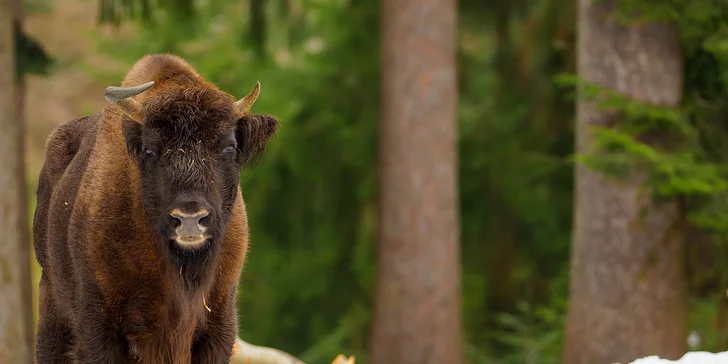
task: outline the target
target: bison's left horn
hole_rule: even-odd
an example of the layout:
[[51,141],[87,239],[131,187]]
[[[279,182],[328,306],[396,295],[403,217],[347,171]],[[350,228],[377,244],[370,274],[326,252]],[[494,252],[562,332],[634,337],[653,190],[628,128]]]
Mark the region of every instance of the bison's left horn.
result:
[[104,93],[106,100],[119,106],[125,114],[137,122],[141,123],[142,117],[142,107],[137,101],[131,98],[149,89],[154,85],[154,81],[149,82],[141,85],[130,87],[115,87],[113,86],[107,87]]
[[260,82],[256,82],[256,84],[253,89],[249,93],[249,94],[244,97],[236,102],[235,105],[238,111],[243,115],[249,112],[259,95],[260,91]]

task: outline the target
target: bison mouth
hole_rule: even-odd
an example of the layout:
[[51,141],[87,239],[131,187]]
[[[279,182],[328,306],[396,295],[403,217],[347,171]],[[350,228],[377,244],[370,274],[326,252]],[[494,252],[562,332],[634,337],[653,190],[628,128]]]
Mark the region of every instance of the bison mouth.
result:
[[209,234],[203,234],[205,235],[183,236],[174,235],[168,238],[168,246],[180,264],[195,264],[205,260],[211,250],[213,242],[213,237]]
[[203,246],[208,242],[211,237],[211,235],[207,233],[201,233],[203,234],[185,235],[175,234],[171,240],[177,247],[185,249],[196,249]]
[[184,248],[196,248],[201,246],[211,237],[210,234],[200,234],[198,235],[175,235],[172,239],[179,247]]

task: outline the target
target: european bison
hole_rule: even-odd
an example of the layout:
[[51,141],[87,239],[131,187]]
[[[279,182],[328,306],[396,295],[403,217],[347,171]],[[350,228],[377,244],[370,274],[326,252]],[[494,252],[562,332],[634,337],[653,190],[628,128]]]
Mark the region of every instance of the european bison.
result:
[[237,332],[236,303],[237,286],[248,244],[247,216],[239,185],[239,169],[264,151],[267,142],[276,132],[279,122],[273,115],[252,115],[249,111],[259,94],[259,83],[249,94],[238,101],[201,77],[185,60],[173,55],[148,55],[139,60],[126,75],[121,87],[108,87],[104,95],[109,102],[101,112],[65,123],[52,132],[47,142],[46,159],[39,178],[34,228],[35,251],[42,270],[39,291],[39,323],[37,337],[37,363],[228,363]]

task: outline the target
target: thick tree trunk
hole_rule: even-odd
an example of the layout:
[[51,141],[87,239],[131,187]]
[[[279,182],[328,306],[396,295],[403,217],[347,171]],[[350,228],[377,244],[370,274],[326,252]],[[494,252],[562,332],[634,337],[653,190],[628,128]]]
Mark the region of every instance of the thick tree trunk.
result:
[[21,263],[28,256],[21,256],[21,244],[28,243],[24,235],[28,233],[28,227],[22,225],[25,220],[20,216],[25,210],[21,205],[26,202],[26,197],[23,193],[25,180],[22,174],[22,160],[20,140],[22,136],[16,109],[16,79],[13,18],[13,0],[0,0],[0,131],[0,197],[0,229],[3,235],[0,245],[0,363],[32,363],[32,353],[28,333],[27,312],[32,307],[25,300],[26,285],[30,285],[28,272],[24,271],[29,265]]
[[369,361],[378,364],[462,363],[459,254],[459,222],[457,198],[457,129],[456,125],[457,85],[455,64],[456,36],[456,0],[394,0],[381,2],[382,38],[382,109],[380,129],[380,210],[377,289]]
[[[578,166],[576,172],[576,197],[568,321],[564,346],[564,364],[629,362],[639,357],[655,354],[667,359],[678,359],[686,350],[686,286],[680,213],[676,201],[657,205],[650,199],[649,192],[639,189],[644,176],[633,175],[627,181],[617,182],[583,166]],[[677,31],[669,24],[644,23],[625,27],[609,16],[615,9],[614,1],[593,2],[589,0],[579,0],[578,43],[578,74],[583,80],[655,104],[676,106],[680,103],[682,86],[682,67],[681,52]],[[595,103],[580,98],[577,113],[577,152],[586,154],[594,144],[590,126],[618,124],[618,115],[597,110]]]
[[[25,119],[24,115],[26,86],[24,77],[20,77],[16,79],[16,94],[15,92],[17,121],[19,130],[18,149],[19,168],[18,175],[22,177],[19,193],[23,198],[19,207],[19,222],[21,229],[27,229],[28,232],[21,231],[20,238],[19,253],[21,258],[19,261],[21,272],[26,276],[22,279],[27,283],[22,286],[23,306],[29,308],[24,311],[25,326],[31,329],[26,330],[26,339],[31,349],[34,353],[35,335],[35,329],[32,306],[33,308],[31,265],[32,256],[31,252],[29,216],[28,193],[26,182],[25,153]],[[17,31],[23,32],[23,9],[22,0],[14,0],[14,16]]]

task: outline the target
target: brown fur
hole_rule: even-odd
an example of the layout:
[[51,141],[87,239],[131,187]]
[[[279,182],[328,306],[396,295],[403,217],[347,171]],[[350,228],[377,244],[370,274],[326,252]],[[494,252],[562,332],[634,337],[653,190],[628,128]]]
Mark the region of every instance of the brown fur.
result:
[[[237,333],[236,298],[238,279],[247,252],[248,232],[246,209],[238,186],[230,199],[223,196],[222,207],[229,206],[230,215],[222,237],[207,259],[197,262],[174,260],[172,251],[160,239],[146,214],[140,170],[122,131],[122,124],[132,122],[113,105],[107,105],[100,113],[71,121],[54,130],[47,142],[46,160],[39,178],[34,229],[35,250],[42,269],[39,295],[40,315],[37,342],[37,362],[45,363],[227,363]],[[142,124],[160,123],[167,139],[195,128],[195,135],[214,135],[224,129],[237,128],[242,160],[247,161],[260,154],[276,129],[277,120],[269,116],[248,115],[240,120],[234,119],[233,98],[203,79],[183,59],[170,55],[155,55],[142,58],[128,73],[121,86],[131,86],[154,80],[156,86],[134,98],[143,105],[146,117]],[[214,162],[185,177],[197,182],[195,173],[208,174]],[[180,155],[180,164],[188,161]]]

